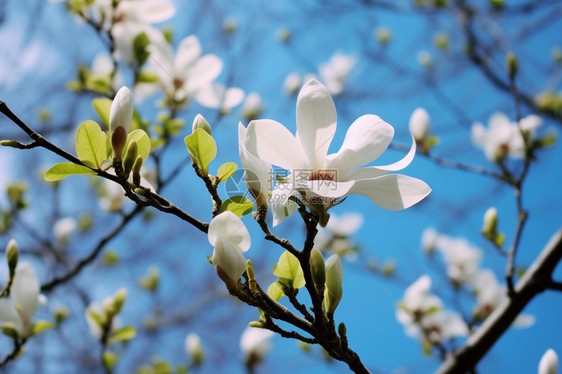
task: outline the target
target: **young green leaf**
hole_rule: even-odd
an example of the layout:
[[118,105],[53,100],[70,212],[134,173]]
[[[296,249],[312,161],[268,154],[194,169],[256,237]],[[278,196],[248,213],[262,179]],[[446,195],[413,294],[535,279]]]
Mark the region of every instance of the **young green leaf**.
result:
[[105,133],[100,128],[96,122],[88,120],[81,124],[77,131],[76,140],[76,151],[79,159],[88,166],[99,169],[101,164],[106,158],[107,153],[106,146],[107,142]]
[[285,251],[280,257],[278,263],[274,266],[273,270],[273,274],[281,278],[285,278],[292,281],[292,287],[295,289],[299,289],[305,285],[304,273],[297,258],[289,252]]
[[270,285],[267,290],[267,294],[272,298],[277,301],[282,297],[284,296],[284,293],[281,287],[277,281],[276,281]]
[[49,182],[61,180],[69,175],[96,175],[96,172],[84,166],[76,164],[70,163],[60,163],[51,167],[45,174],[44,179]]
[[109,115],[112,102],[113,101],[107,98],[97,98],[92,101],[92,105],[104,123],[107,125],[109,124]]
[[117,354],[114,353],[110,351],[104,351],[102,356],[103,362],[104,367],[110,370],[111,371],[115,366],[117,362],[118,358]]
[[120,341],[125,341],[133,339],[136,335],[136,329],[132,326],[125,326],[119,330],[114,333],[110,338],[108,342],[110,345]]
[[189,152],[196,164],[203,174],[208,174],[208,164],[216,157],[217,149],[215,141],[207,132],[202,129],[198,129],[184,139]]
[[133,131],[128,135],[125,147],[123,151],[123,156],[125,156],[127,152],[129,144],[132,140],[136,141],[138,149],[137,154],[143,158],[143,161],[146,161],[150,153],[151,146],[151,142],[149,137],[147,133],[142,130],[138,129]]
[[223,164],[219,167],[217,174],[218,179],[222,182],[226,180],[231,177],[236,170],[237,170],[238,166],[236,163],[232,162],[228,162]]
[[231,211],[239,217],[241,217],[249,213],[253,210],[254,204],[252,201],[241,195],[237,195],[230,198],[223,202],[221,208],[221,212],[227,211]]
[[48,321],[44,320],[37,320],[33,325],[32,330],[33,334],[38,334],[54,327],[54,324]]

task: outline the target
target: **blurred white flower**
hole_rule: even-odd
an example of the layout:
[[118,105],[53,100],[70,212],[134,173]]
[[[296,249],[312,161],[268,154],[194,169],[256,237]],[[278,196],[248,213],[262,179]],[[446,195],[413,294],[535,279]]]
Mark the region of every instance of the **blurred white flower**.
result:
[[273,331],[257,328],[247,327],[242,334],[240,340],[240,347],[244,355],[245,362],[253,366],[262,361],[266,354],[271,350],[272,346],[271,340],[274,335]]
[[432,57],[430,53],[424,50],[418,52],[417,56],[417,60],[419,64],[423,67],[428,69],[433,67],[433,61]]
[[55,237],[59,242],[63,243],[67,243],[69,240],[71,235],[75,232],[77,227],[77,223],[75,219],[71,217],[60,218],[54,225],[53,228],[53,233]]
[[223,85],[219,83],[212,83],[212,84],[201,87],[197,92],[195,99],[201,105],[212,108],[217,108],[227,115],[231,109],[239,104],[243,101],[245,93],[242,89],[234,87],[227,88]]
[[344,258],[352,258],[357,247],[349,237],[355,234],[363,224],[363,216],[358,213],[348,213],[338,216],[332,213],[325,229],[321,229],[319,230],[316,238],[315,245],[318,249],[336,254]]
[[254,119],[258,117],[263,111],[265,107],[264,103],[260,95],[256,92],[250,92],[246,97],[241,109],[241,113],[244,118],[249,121]]
[[[115,301],[113,296],[108,296],[101,302],[92,302],[85,311],[85,316],[91,335],[97,340],[101,339],[103,334],[102,325],[107,322],[108,314],[107,316],[106,310],[111,308],[111,306]],[[111,324],[108,336],[121,328],[122,324],[119,316],[111,316]]]
[[345,84],[351,71],[357,62],[357,57],[352,55],[348,55],[340,53],[337,53],[332,56],[328,62],[320,65],[319,70],[319,75],[332,95],[338,95],[342,93]]
[[301,85],[301,78],[299,74],[297,73],[291,73],[286,76],[286,77],[284,81],[283,86],[284,89],[287,94],[292,95],[294,94],[300,89]]
[[102,179],[101,186],[99,190],[99,195],[98,202],[100,207],[104,210],[110,212],[114,212],[120,210],[125,202],[128,201],[125,197],[123,188],[118,184],[114,182],[107,179]]
[[246,261],[242,253],[247,251],[250,247],[251,243],[251,239],[248,231],[241,219],[228,210],[214,217],[208,228],[208,240],[214,247],[212,261],[218,275],[225,283],[228,289],[230,290],[236,287],[239,280],[246,268]]
[[436,247],[437,238],[438,234],[434,227],[427,227],[423,232],[421,238],[421,244],[422,248],[426,253],[431,254],[435,251]]
[[289,172],[287,183],[277,184],[272,193],[272,200],[284,207],[293,191],[298,191],[307,205],[319,215],[320,226],[326,226],[329,217],[326,210],[336,204],[338,200],[350,194],[364,195],[383,208],[391,210],[402,210],[414,205],[427,196],[431,190],[426,183],[418,179],[399,174],[385,175],[391,171],[401,170],[411,162],[415,154],[415,142],[408,154],[401,160],[393,164],[379,167],[360,167],[378,158],[386,149],[394,136],[394,128],[375,115],[364,115],[357,119],[349,128],[342,146],[337,153],[328,155],[328,149],[336,131],[337,117],[336,108],[328,90],[317,81],[311,80],[304,85],[298,96],[296,113],[297,132],[295,137],[281,124],[272,120],[255,120],[250,122],[246,136],[246,149],[255,150],[257,157],[285,169]]
[[17,332],[20,337],[25,338],[31,336],[33,327],[32,320],[38,307],[43,307],[46,303],[46,297],[40,294],[40,285],[34,270],[32,266],[27,262],[22,262],[17,265],[12,285],[11,285],[9,298],[4,298],[0,299],[0,320],[4,324],[11,324]]
[[467,336],[469,332],[467,324],[464,321],[461,315],[455,312],[443,310],[439,310],[426,316],[421,320],[420,327],[424,333],[425,337],[432,343],[440,343],[452,338],[457,337]]
[[426,140],[429,133],[430,125],[430,120],[429,115],[425,109],[421,108],[416,108],[410,117],[409,122],[409,129],[415,139],[418,143],[422,143]]
[[436,246],[442,255],[447,268],[447,274],[457,287],[463,284],[472,285],[477,274],[480,260],[482,256],[482,251],[471,245],[465,238],[453,238],[443,235],[439,235],[436,242]]
[[557,353],[552,349],[548,349],[541,358],[538,369],[538,374],[558,374],[559,359]]
[[530,115],[521,119],[519,126],[515,122],[511,122],[505,114],[497,112],[492,115],[489,120],[489,126],[487,129],[482,123],[477,122],[472,125],[471,132],[472,142],[477,146],[483,149],[486,156],[491,162],[496,162],[507,156],[519,159],[525,157],[525,143],[521,132],[525,133],[531,143],[535,136],[536,129],[542,124],[542,119],[536,115]]
[[166,98],[177,101],[196,99],[199,90],[210,85],[221,73],[223,65],[222,61],[215,55],[211,54],[201,55],[202,49],[197,36],[192,35],[183,39],[179,45],[175,56],[172,46],[166,41],[150,44],[149,49],[152,57],[148,61],[145,71],[153,74],[158,78],[156,82],[138,84],[135,89],[141,100],[155,93],[160,89],[164,91]]
[[186,351],[191,361],[194,366],[199,366],[203,361],[205,355],[205,351],[201,342],[199,335],[195,333],[191,333],[186,336],[185,345]]

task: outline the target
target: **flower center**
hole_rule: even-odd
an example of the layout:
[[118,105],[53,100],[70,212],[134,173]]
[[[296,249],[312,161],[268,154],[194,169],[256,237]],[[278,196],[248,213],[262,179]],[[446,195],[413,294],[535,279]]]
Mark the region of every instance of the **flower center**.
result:
[[176,78],[173,79],[173,84],[176,89],[177,90],[178,90],[182,87],[183,87],[184,82],[180,79]]

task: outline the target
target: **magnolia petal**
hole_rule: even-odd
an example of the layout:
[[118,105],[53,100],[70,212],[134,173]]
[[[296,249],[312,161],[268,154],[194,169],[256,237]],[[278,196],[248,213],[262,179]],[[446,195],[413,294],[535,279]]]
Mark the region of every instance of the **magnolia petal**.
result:
[[189,93],[199,88],[210,84],[221,73],[223,66],[222,60],[215,55],[207,54],[198,59],[193,66],[189,69],[187,78],[184,87]]
[[364,219],[362,215],[358,213],[347,213],[340,216],[336,216],[335,214],[332,214],[327,226],[331,234],[335,236],[348,236],[352,235],[358,231],[363,224]]
[[344,176],[352,170],[358,167],[369,163],[376,159],[386,150],[392,139],[394,134],[394,128],[379,117],[375,115],[363,115],[353,122],[348,130],[342,146],[336,154],[329,155],[327,169],[337,169],[341,176]]
[[3,323],[12,323],[15,327],[19,334],[23,334],[23,325],[20,317],[16,309],[14,301],[10,299],[0,299],[0,321]]
[[416,178],[398,174],[391,174],[372,179],[367,179],[355,181],[355,183],[348,194],[360,194],[365,196],[381,207],[388,210],[400,210],[405,209],[417,203],[427,196],[431,191],[428,185],[424,182]]
[[289,200],[289,197],[293,195],[295,192],[292,184],[288,183],[277,183],[271,194],[269,202],[273,215],[273,227],[274,227],[283,222],[287,216],[293,215],[296,211],[296,203]]
[[309,167],[306,162],[306,157],[298,140],[281,124],[272,120],[263,119],[251,121],[247,129],[246,140],[247,148],[255,149],[257,157],[265,161],[291,171],[300,169],[307,170]]
[[272,179],[272,170],[270,164],[256,157],[254,149],[246,149],[246,132],[247,130],[241,122],[239,122],[238,131],[239,129],[239,154],[242,165],[245,171],[245,180],[249,190],[251,189],[255,192],[259,192],[265,196],[268,194],[271,189]]
[[138,19],[144,23],[157,23],[165,21],[173,17],[176,12],[174,5],[168,0],[140,0],[142,1],[137,1],[130,5],[138,16]]
[[297,129],[297,136],[308,159],[313,169],[321,169],[325,168],[328,149],[336,131],[337,119],[337,115],[335,105],[328,90],[322,84],[315,80],[309,80],[302,88],[297,99],[296,117]]
[[245,94],[243,90],[239,88],[234,87],[230,87],[225,90],[221,106],[222,109],[228,110],[238,105],[243,101]]
[[237,248],[227,241],[223,241],[219,239],[216,243],[212,258],[215,268],[220,267],[223,272],[233,281],[236,282],[243,274],[246,268],[246,261],[243,255]]
[[127,87],[124,86],[119,89],[112,103],[110,111],[109,122],[110,130],[113,131],[119,126],[124,127],[127,132],[128,132],[132,119],[133,111],[134,107],[132,93]]
[[312,180],[310,181],[303,181],[298,183],[297,189],[301,190],[309,191],[318,196],[332,199],[336,199],[344,196],[348,194],[352,188],[356,181],[339,182],[327,180]]
[[196,101],[200,104],[207,107],[214,108],[229,109],[239,104],[243,100],[244,92],[238,88],[230,88],[226,89],[223,85],[215,83],[205,85],[197,88],[197,90],[193,95]]
[[211,244],[215,246],[220,241],[227,243],[242,252],[246,252],[250,248],[251,242],[249,233],[243,222],[233,213],[229,211],[226,211],[216,216],[211,222],[208,231],[208,239]]
[[183,39],[178,47],[174,61],[174,72],[180,75],[187,74],[194,63],[201,54],[201,46],[199,41],[197,37],[192,35]]
[[15,303],[21,307],[21,312],[29,321],[34,315],[38,305],[40,285],[34,270],[30,264],[26,262],[22,262],[17,267],[13,283],[11,289],[11,297]]

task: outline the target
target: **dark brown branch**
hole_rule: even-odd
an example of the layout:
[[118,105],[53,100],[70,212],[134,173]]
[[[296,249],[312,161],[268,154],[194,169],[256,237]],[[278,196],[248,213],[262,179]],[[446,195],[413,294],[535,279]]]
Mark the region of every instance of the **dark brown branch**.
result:
[[552,272],[562,258],[562,229],[560,229],[551,239],[531,266],[517,284],[511,297],[504,300],[484,322],[480,328],[472,335],[468,339],[461,349],[449,354],[437,373],[442,374],[462,373],[474,368],[493,345],[511,325],[518,315],[533,298],[545,290],[552,286]]
[[8,363],[16,359],[20,353],[26,341],[26,339],[21,339],[17,338],[13,340],[14,344],[13,348],[11,353],[10,353],[6,356],[0,362],[0,368],[5,366]]

